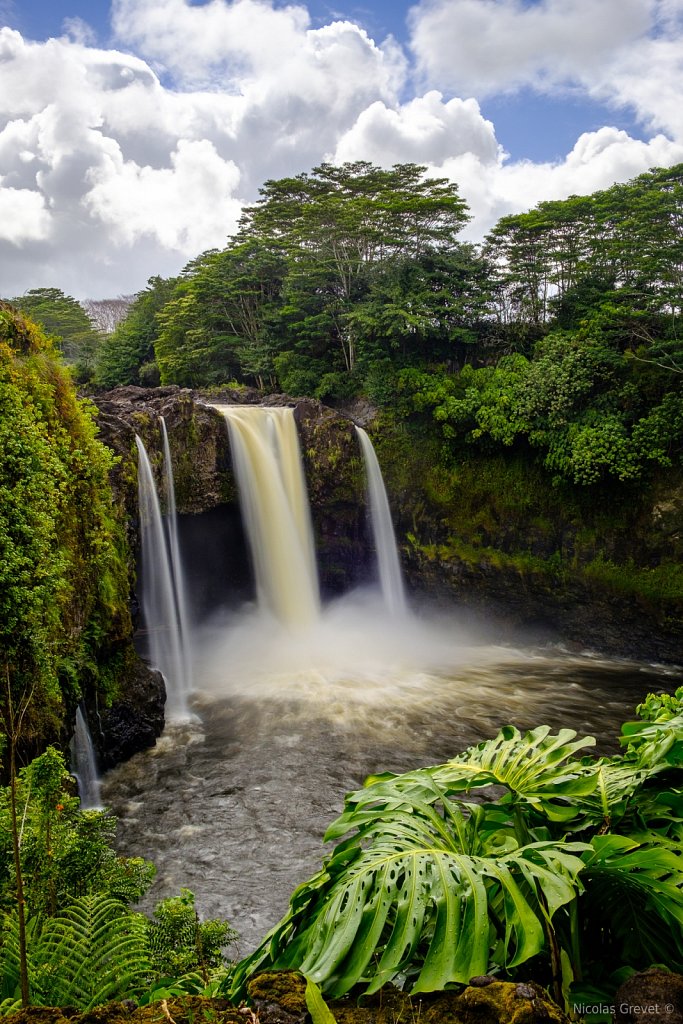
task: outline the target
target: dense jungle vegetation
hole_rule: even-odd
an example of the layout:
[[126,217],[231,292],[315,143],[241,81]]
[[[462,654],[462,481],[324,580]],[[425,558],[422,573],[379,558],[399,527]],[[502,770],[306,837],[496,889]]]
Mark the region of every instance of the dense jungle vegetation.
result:
[[479,247],[458,240],[469,214],[453,183],[424,177],[424,168],[402,164],[389,171],[361,163],[335,167],[324,165],[294,178],[267,182],[226,249],[202,254],[175,280],[152,279],[99,351],[94,378],[101,386],[157,382],[207,387],[231,380],[338,403],[362,394],[399,416],[432,421],[449,446],[464,445],[487,452],[523,447],[554,475],[584,486],[611,477],[620,481],[637,480],[651,467],[679,461],[683,436],[683,343],[680,332],[683,256],[681,167],[651,172],[592,196],[542,203],[532,212],[503,218]]
[[118,639],[130,632],[128,569],[123,526],[114,509],[109,481],[113,454],[97,441],[92,405],[77,398],[72,379],[50,339],[38,327],[5,304],[0,304],[0,637],[0,714],[12,761],[18,741],[25,750],[59,734],[68,707],[72,710],[89,684],[97,686],[104,701],[114,693],[116,665],[107,664]]
[[122,299],[106,333],[96,330],[96,303],[87,311],[54,289],[39,289],[13,300],[56,338],[81,379],[109,388],[120,384],[212,386],[232,380],[270,391],[313,396],[335,405],[363,395],[392,415],[444,438],[443,460],[457,447],[485,453],[523,450],[552,476],[582,486],[607,480],[636,481],[654,467],[680,462],[683,434],[683,343],[680,332],[683,250],[682,166],[654,171],[590,196],[542,203],[529,213],[504,217],[478,247],[458,238],[468,220],[467,208],[451,181],[424,178],[424,168],[407,163],[385,171],[364,162],[334,167],[326,164],[293,178],[267,182],[226,248],[201,254],[175,279],[154,278],[131,303]]

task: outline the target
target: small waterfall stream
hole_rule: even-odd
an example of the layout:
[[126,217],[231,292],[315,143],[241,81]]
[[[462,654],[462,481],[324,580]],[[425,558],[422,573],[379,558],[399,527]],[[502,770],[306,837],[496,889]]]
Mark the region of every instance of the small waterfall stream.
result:
[[183,663],[182,669],[183,687],[186,694],[192,691],[192,666],[190,620],[187,604],[187,593],[179,544],[174,477],[167,427],[164,418],[160,417],[163,444],[164,464],[164,478],[166,509],[166,520],[170,567],[176,606],[180,651]]
[[391,613],[395,615],[404,615],[408,612],[405,592],[389,504],[381,471],[373,445],[366,432],[361,427],[355,426],[363,455],[365,466],[373,536],[377,558],[379,579],[384,602]]
[[309,506],[293,409],[214,405],[226,418],[243,516],[253,560],[259,605],[269,609],[279,621],[291,626],[305,626],[316,621],[320,613],[320,598]]
[[189,657],[185,649],[180,608],[183,602],[178,590],[181,580],[173,574],[171,545],[164,527],[157,490],[148,455],[142,440],[136,436],[138,452],[138,487],[141,530],[142,570],[143,577],[142,604],[145,626],[149,636],[149,652],[152,665],[164,675],[167,690],[166,720],[187,718],[190,683],[188,672]]
[[78,782],[78,791],[82,810],[103,808],[100,793],[100,781],[92,739],[86,720],[79,705],[76,710],[75,723],[75,729],[70,748],[72,767],[72,773]]

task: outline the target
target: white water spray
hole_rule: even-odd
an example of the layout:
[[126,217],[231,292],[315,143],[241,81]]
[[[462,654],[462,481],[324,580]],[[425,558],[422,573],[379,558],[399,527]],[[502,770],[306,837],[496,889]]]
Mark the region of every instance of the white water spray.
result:
[[188,715],[187,703],[190,690],[190,682],[187,672],[188,658],[183,649],[183,638],[180,626],[178,595],[171,566],[171,558],[155,483],[146,449],[140,438],[136,436],[138,452],[138,483],[143,577],[142,604],[145,625],[149,635],[149,649],[151,664],[164,675],[167,690],[166,719],[185,719]]
[[373,535],[376,551],[380,584],[384,601],[389,611],[394,615],[404,615],[408,612],[401,570],[389,504],[381,471],[373,445],[366,432],[361,427],[355,426],[364,458]]
[[93,809],[102,809],[102,804],[100,792],[100,782],[92,739],[87,722],[79,706],[76,711],[74,734],[71,741],[71,759],[73,768],[72,773],[77,780],[79,797],[82,810]]
[[282,622],[291,626],[307,626],[319,617],[320,599],[310,514],[293,409],[215,405],[227,421],[242,511],[253,560],[259,605],[268,609]]

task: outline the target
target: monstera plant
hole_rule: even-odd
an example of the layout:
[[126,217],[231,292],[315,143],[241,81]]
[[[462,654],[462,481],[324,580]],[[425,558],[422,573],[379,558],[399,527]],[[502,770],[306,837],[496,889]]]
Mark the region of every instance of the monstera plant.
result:
[[347,796],[343,813],[329,828],[325,838],[338,842],[322,869],[293,893],[288,912],[252,955],[241,962],[231,980],[231,994],[240,997],[250,974],[266,968],[296,968],[335,998],[360,985],[369,994],[390,981],[416,992],[438,990],[491,971],[509,975],[532,958],[544,957],[557,994],[592,970],[669,961],[672,968],[683,962],[683,791],[675,786],[683,759],[683,688],[664,705],[654,696],[638,709],[642,720],[623,727],[623,755],[598,759],[585,754],[595,741],[565,729],[553,736],[545,726],[523,734],[511,727],[444,764],[403,774],[370,777],[363,789]]

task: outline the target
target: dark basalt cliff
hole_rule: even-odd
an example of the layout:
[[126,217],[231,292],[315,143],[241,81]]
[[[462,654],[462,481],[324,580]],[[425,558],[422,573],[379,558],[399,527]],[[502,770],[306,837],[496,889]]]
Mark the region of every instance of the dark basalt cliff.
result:
[[[440,471],[429,448],[421,449],[392,425],[387,428],[369,407],[341,413],[312,400],[279,395],[263,400],[256,392],[226,389],[210,396],[175,387],[152,389],[125,387],[96,397],[102,440],[121,457],[112,477],[116,494],[126,518],[131,553],[138,548],[136,433],[144,440],[155,474],[162,470],[161,415],[165,421],[170,440],[179,513],[196,514],[237,504],[226,422],[211,403],[289,405],[295,408],[316,536],[322,586],[327,593],[340,592],[368,578],[372,571],[371,543],[366,526],[364,475],[353,419],[366,424],[377,446],[397,527],[397,538],[408,583],[414,594],[496,615],[505,636],[520,632],[616,655],[668,662],[680,660],[683,647],[683,606],[679,600],[626,584],[637,570],[639,553],[643,567],[683,550],[683,489],[661,487],[636,511],[630,544],[597,528],[591,536],[590,553],[605,557],[611,572],[599,574],[580,547],[586,529],[576,508],[564,512],[560,502],[540,516],[507,517],[495,509],[477,509],[477,537],[458,523],[468,495],[444,496],[433,483]],[[135,742],[120,735],[134,715],[124,713],[109,730],[124,754]],[[142,732],[150,735],[149,721]]]

